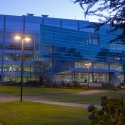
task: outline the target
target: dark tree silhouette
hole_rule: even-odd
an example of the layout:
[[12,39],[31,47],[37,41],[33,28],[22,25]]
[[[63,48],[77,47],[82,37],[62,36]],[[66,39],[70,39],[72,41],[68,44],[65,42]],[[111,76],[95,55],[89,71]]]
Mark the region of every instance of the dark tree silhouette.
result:
[[[117,31],[115,30],[121,29],[121,33],[109,42],[113,42],[119,44],[125,44],[125,0],[73,0],[74,3],[79,3],[79,4],[84,11],[85,17],[91,15],[98,16],[99,18],[99,23],[89,23],[91,24],[86,27],[89,28],[95,28],[95,30],[97,30],[102,26],[106,24],[110,24],[111,26],[111,28],[110,32]],[[105,11],[106,13],[107,11],[108,15],[104,14]]]

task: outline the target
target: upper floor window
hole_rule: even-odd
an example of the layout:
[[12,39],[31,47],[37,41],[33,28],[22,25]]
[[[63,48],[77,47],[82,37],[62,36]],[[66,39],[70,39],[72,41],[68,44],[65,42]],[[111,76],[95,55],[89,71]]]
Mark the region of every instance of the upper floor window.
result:
[[91,38],[90,41],[91,45],[92,44],[98,45],[99,43],[99,39],[95,38]]
[[99,34],[95,33],[90,33],[90,44],[98,45],[99,43]]

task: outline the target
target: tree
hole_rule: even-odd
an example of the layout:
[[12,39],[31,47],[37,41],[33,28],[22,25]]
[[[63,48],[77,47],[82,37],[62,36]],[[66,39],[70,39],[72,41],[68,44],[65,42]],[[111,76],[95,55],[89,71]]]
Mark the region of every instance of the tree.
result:
[[[104,24],[109,24],[111,25],[111,29],[110,32],[116,31],[116,30],[120,29],[121,31],[122,32],[113,39],[109,41],[112,43],[113,42],[119,44],[125,44],[125,0],[76,0],[72,2],[76,3],[80,3],[79,4],[84,11],[84,13],[85,17],[91,15],[91,16],[95,16],[99,17],[99,23],[89,23],[91,24],[86,27],[89,28],[95,28],[95,30],[98,30],[100,27],[106,25]],[[106,12],[107,14],[103,13]]]

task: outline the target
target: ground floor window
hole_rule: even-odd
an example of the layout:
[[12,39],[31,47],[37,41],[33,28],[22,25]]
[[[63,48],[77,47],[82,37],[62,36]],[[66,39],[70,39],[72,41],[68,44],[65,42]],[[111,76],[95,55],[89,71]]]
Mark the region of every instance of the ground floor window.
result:
[[77,73],[76,71],[75,76],[75,81],[80,82],[109,82],[109,74],[97,73]]
[[124,82],[124,75],[122,74],[118,74],[117,76],[121,82]]
[[92,74],[90,73],[77,73],[76,71],[75,76],[75,81],[80,82],[88,82],[89,79],[89,82],[92,82]]
[[108,74],[104,73],[94,73],[94,82],[109,82],[109,74],[107,73]]
[[[3,77],[3,81],[6,82],[12,81],[11,82],[13,81],[14,82],[20,82],[21,80],[21,76],[16,76],[9,74],[11,75],[7,75]],[[35,80],[37,80],[38,82],[39,78],[40,77],[33,76],[29,77],[31,76],[24,76],[23,78],[23,82],[29,81],[32,80],[30,81]]]

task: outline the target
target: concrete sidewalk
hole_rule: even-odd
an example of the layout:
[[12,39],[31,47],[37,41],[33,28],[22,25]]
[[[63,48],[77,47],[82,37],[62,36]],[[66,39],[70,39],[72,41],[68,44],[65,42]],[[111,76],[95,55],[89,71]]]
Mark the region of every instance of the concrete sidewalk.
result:
[[[66,94],[61,94],[47,95],[33,96],[23,96],[23,100],[27,101],[36,102],[49,104],[62,105],[67,106],[82,107],[87,108],[89,104],[84,104],[74,103],[64,102],[60,102],[47,100],[41,99],[45,97],[58,96],[72,96],[85,95],[94,94],[107,92],[107,90],[90,90],[92,91],[78,92],[80,93]],[[5,94],[0,93],[0,102],[8,102],[13,101],[20,100],[20,96],[13,96]],[[102,107],[98,105],[94,105],[98,108],[100,108]]]
[[77,92],[79,93],[67,94],[49,94],[45,95],[31,96],[25,96],[25,98],[29,99],[30,98],[34,100],[35,99],[43,98],[48,97],[55,97],[60,96],[58,97],[65,96],[74,96],[85,95],[96,94],[101,93],[108,92],[108,90],[89,90],[91,91]]
[[[86,108],[91,104],[83,104],[75,103],[63,102],[53,101],[41,99],[42,100],[33,100],[27,99],[29,100],[25,99],[27,100],[23,99],[26,101],[36,102],[48,104],[60,105],[67,106],[80,107]],[[98,105],[94,105],[95,107],[100,108],[102,107]]]
[[7,95],[7,94],[0,93],[0,102],[8,102],[12,101],[19,100],[19,96],[16,97],[16,96]]

